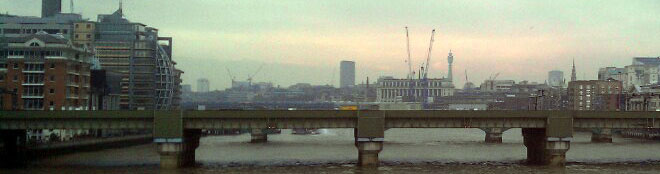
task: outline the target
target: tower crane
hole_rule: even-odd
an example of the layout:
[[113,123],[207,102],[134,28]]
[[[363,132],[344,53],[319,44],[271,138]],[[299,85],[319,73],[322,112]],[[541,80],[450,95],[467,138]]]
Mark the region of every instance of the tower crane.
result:
[[228,69],[230,68],[226,68],[226,70],[231,80],[232,84],[232,86],[234,86],[235,80],[235,76],[233,76],[230,70]]
[[422,100],[424,103],[424,104],[428,103],[428,99],[429,93],[428,89],[429,85],[428,80],[428,74],[430,67],[430,61],[432,50],[433,43],[434,41],[435,29],[433,29],[431,35],[428,52],[426,62],[424,66],[422,68],[420,73],[422,73],[421,86],[422,84]]
[[250,85],[252,84],[252,80],[255,75],[260,72],[261,69],[263,68],[264,64],[261,64],[257,70],[251,75],[248,75],[248,79],[247,80]]
[[407,56],[408,69],[409,69],[408,73],[408,77],[410,80],[414,78],[414,76],[412,70],[411,54],[410,50],[409,37],[408,27],[406,25],[405,29],[406,29],[407,50],[408,58]]

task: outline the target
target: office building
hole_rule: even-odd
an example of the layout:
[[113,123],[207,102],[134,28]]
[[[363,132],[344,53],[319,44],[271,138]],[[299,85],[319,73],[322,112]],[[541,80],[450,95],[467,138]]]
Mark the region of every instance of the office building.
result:
[[554,87],[563,87],[565,82],[564,79],[564,75],[562,71],[557,70],[553,70],[548,72],[548,80],[547,82],[549,86]]
[[600,68],[598,72],[598,80],[606,80],[611,79],[621,81],[625,81],[626,77],[625,79],[626,70],[625,68],[609,67],[603,67],[605,68]]
[[204,78],[201,78],[197,80],[197,91],[195,92],[201,92],[203,93],[211,91],[209,90],[210,86],[210,81],[209,83],[208,79]]
[[355,85],[355,62],[353,61],[341,61],[340,64],[340,88],[354,87]]
[[122,73],[122,90],[120,98],[120,103],[121,109],[134,110],[149,110],[153,109],[164,110],[170,109],[174,98],[176,78],[174,64],[171,58],[171,50],[172,38],[159,37],[158,33],[158,29],[150,27],[140,23],[131,22],[124,18],[121,7],[112,14],[106,15],[99,15],[95,27],[96,37],[93,44],[97,50],[96,54],[101,64],[102,68],[117,72]]
[[44,18],[53,16],[59,13],[61,13],[61,0],[42,0],[42,8],[41,17]]

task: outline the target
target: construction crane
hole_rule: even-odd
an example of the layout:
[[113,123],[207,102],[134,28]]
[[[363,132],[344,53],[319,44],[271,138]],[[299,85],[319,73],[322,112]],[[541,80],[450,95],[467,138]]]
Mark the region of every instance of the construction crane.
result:
[[424,67],[424,71],[423,75],[426,80],[428,73],[428,72],[430,68],[430,61],[432,50],[432,48],[434,40],[435,29],[433,29],[432,32],[430,40],[430,42],[427,57],[426,61],[426,65]]
[[409,36],[408,28],[407,26],[405,27],[406,31],[407,49],[407,55],[408,53],[407,61],[409,70],[408,73],[408,79],[411,80],[414,78],[414,75],[412,71],[411,53],[410,51]]
[[409,33],[407,25],[405,28],[406,32],[406,38],[407,44],[406,42],[407,48],[407,56],[408,54],[407,61],[409,70],[408,73],[408,80],[409,80],[408,84],[408,88],[409,88],[406,95],[409,98],[406,100],[413,99],[415,98],[413,97],[414,91],[414,79],[415,73],[412,69],[412,65],[410,48],[409,39]]
[[250,86],[252,84],[252,80],[255,75],[260,72],[261,69],[263,68],[264,64],[261,64],[259,67],[252,75],[248,75],[248,79],[247,80]]
[[428,89],[429,85],[428,80],[428,74],[430,67],[430,61],[434,39],[435,29],[433,29],[431,35],[427,57],[425,65],[421,68],[422,77],[421,81],[422,89],[422,100],[424,104],[428,103],[428,99],[429,93]]
[[226,70],[228,74],[228,75],[230,78],[232,82],[232,87],[234,85],[235,81],[235,76],[233,76],[230,70],[228,69],[230,68],[226,68]]
[[465,81],[466,83],[469,82],[468,78],[468,74],[466,68],[465,71]]

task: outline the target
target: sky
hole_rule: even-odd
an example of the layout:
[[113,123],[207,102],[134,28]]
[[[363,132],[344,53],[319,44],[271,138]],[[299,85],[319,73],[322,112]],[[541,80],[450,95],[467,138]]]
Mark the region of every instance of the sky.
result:
[[[609,66],[621,67],[631,64],[633,56],[660,57],[660,0],[601,0],[585,1],[563,0],[523,0],[493,1],[489,0],[391,1],[366,0],[362,1],[339,0],[327,1],[304,0],[262,1],[243,0],[237,1],[193,0],[123,0],[123,11],[127,19],[158,28],[161,36],[173,36],[173,59],[178,63],[177,67],[185,71],[183,76],[184,84],[192,84],[194,90],[196,78],[208,78],[212,89],[224,89],[231,86],[230,73],[238,80],[244,80],[252,75],[255,82],[271,82],[282,87],[302,82],[318,85],[339,85],[339,61],[344,60],[356,61],[356,83],[363,83],[368,77],[371,83],[380,76],[405,77],[408,72],[405,27],[409,27],[413,69],[417,69],[426,60],[432,28],[436,30],[430,64],[429,77],[447,77],[447,55],[450,49],[454,55],[454,84],[461,89],[466,79],[477,84],[499,72],[497,79],[525,80],[543,83],[551,70],[563,70],[566,79],[570,79],[571,63],[575,60],[578,79],[596,79],[598,68]],[[98,14],[110,14],[118,8],[119,0],[74,0],[74,11],[95,22]],[[41,0],[0,0],[0,12],[17,15],[40,16]],[[69,0],[63,0],[63,12],[70,12]]]

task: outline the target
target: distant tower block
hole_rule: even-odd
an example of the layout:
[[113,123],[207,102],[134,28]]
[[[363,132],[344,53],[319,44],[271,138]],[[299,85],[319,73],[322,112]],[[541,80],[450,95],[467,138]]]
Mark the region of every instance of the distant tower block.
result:
[[453,63],[453,54],[450,49],[448,56],[447,61],[448,59],[448,77],[447,77],[449,81],[453,81],[452,65]]
[[53,16],[58,13],[61,13],[61,0],[42,0],[42,18],[49,17]]
[[353,61],[341,61],[340,64],[340,88],[353,87],[355,84],[355,62]]

